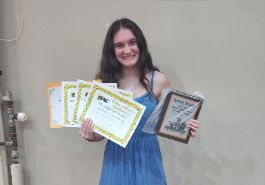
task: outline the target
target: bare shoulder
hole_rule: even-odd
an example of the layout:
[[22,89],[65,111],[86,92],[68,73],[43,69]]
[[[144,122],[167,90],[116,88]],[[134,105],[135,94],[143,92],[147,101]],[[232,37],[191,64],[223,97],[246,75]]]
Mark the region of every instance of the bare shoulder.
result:
[[170,83],[166,75],[163,73],[156,71],[154,77],[153,91],[158,100],[160,100],[160,98],[162,90],[163,89],[170,86]]

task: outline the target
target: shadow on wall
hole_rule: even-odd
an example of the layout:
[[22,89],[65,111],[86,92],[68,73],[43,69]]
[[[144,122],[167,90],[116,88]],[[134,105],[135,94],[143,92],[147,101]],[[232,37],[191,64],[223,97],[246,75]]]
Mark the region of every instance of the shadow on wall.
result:
[[160,142],[165,171],[167,178],[168,184],[189,185],[212,185],[229,184],[238,185],[247,184],[251,184],[251,178],[255,166],[254,161],[250,156],[246,156],[243,158],[237,161],[229,159],[227,156],[221,155],[217,155],[213,158],[206,152],[200,147],[198,147],[199,141],[190,142],[190,146],[180,143],[175,143],[175,141],[170,141],[167,139],[163,139],[159,138]]
[[[165,171],[168,180],[168,184],[189,185],[221,185],[228,184],[238,185],[247,184],[245,185],[253,184],[253,180],[255,167],[255,160],[248,154],[237,153],[237,147],[231,140],[231,143],[226,143],[227,140],[232,137],[229,132],[220,132],[220,130],[226,130],[225,125],[217,121],[218,118],[209,118],[216,124],[212,127],[208,126],[207,120],[201,120],[203,123],[200,128],[198,134],[195,138],[191,138],[187,145],[182,143],[171,140],[165,138],[159,137],[162,155],[164,163]],[[215,115],[207,110],[207,113],[203,112],[203,115]]]

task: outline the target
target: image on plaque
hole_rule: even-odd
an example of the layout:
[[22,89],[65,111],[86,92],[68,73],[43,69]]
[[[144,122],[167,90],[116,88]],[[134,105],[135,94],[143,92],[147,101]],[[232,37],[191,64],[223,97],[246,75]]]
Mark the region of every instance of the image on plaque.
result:
[[172,121],[168,121],[168,123],[169,124],[165,125],[165,129],[169,131],[172,131],[177,132],[182,135],[187,131],[185,122],[182,122],[181,118],[177,117],[176,119]]

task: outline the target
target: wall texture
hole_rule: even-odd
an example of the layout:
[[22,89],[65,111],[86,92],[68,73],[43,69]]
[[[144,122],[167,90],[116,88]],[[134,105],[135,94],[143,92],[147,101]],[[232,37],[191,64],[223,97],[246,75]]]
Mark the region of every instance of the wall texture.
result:
[[[265,119],[265,88],[264,84],[265,74],[265,2],[261,0],[140,0],[133,1],[117,0],[106,1],[78,0],[73,1],[65,0],[23,0],[22,3],[25,20],[25,28],[20,40],[12,43],[0,42],[1,58],[1,65],[4,73],[3,90],[13,90],[17,110],[25,111],[29,117],[29,122],[18,125],[21,162],[24,166],[25,178],[25,185],[72,185],[97,184],[99,179],[105,142],[91,144],[81,139],[76,128],[49,129],[49,118],[45,88],[45,83],[65,80],[88,79],[93,79],[98,66],[102,44],[108,26],[115,18],[129,17],[139,24],[146,36],[154,61],[168,76],[174,88],[188,92],[200,89],[207,98],[200,116],[201,125],[199,131],[198,136],[187,145],[161,138],[160,142],[168,184],[175,185],[264,185],[265,179],[264,173],[265,169],[265,145],[264,141]],[[4,7],[4,22],[1,22],[1,37],[11,37],[20,31],[20,20],[15,1],[0,0],[0,6]]]

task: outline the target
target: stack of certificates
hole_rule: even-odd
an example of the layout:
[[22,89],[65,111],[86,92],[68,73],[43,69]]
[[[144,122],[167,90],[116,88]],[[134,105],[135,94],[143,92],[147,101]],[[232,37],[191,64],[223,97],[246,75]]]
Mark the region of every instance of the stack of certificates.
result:
[[141,118],[145,110],[144,106],[133,100],[133,94],[134,93],[117,88],[117,84],[113,83],[101,83],[97,81],[90,82],[82,80],[78,80],[74,82],[49,83],[47,86],[48,101],[50,116],[50,128],[73,127],[80,127],[85,118],[92,118],[94,125],[94,131],[115,142],[125,147],[131,137]]

